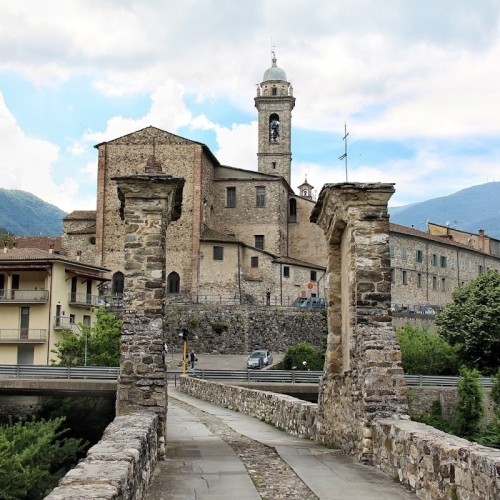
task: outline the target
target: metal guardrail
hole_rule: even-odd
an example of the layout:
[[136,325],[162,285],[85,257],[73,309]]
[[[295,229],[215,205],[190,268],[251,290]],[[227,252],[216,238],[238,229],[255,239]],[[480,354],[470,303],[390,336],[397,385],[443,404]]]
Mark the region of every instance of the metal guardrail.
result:
[[[0,365],[0,378],[36,379],[74,379],[117,380],[119,371],[119,367],[86,367],[82,366],[60,367],[40,365]],[[214,370],[197,369],[190,371],[186,374],[199,379],[256,382],[279,383],[303,383],[318,384],[323,372],[319,371],[284,370]],[[455,387],[460,377],[453,376],[439,376],[405,375],[406,384],[410,387],[436,386],[443,387]],[[478,380],[484,388],[492,387],[493,383],[490,377],[482,377]],[[167,377],[176,381],[182,371],[167,371]]]
[[234,380],[250,382],[294,383],[310,383],[315,384],[319,383],[320,378],[324,372],[316,371],[278,370],[243,370],[239,371],[233,370],[212,370],[196,369],[187,373],[191,376],[196,378],[216,380]]
[[[405,375],[405,381],[407,386],[414,387],[432,386],[447,387],[455,387],[460,378],[461,377],[455,376],[439,376],[417,375]],[[488,388],[493,387],[493,380],[489,377],[479,377],[479,382],[483,387]]]
[[116,380],[118,376],[119,367],[88,367],[76,366],[66,367],[35,365],[0,365],[0,378],[37,379],[77,379]]

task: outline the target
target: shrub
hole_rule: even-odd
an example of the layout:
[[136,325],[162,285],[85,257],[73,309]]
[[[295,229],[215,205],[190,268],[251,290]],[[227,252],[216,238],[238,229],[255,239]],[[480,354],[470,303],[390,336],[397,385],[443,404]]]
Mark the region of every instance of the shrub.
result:
[[295,367],[299,369],[303,366],[303,361],[306,361],[308,369],[316,371],[322,371],[324,367],[324,361],[325,357],[323,352],[307,342],[303,342],[292,346],[288,347],[283,358],[283,363],[284,369],[289,370]]

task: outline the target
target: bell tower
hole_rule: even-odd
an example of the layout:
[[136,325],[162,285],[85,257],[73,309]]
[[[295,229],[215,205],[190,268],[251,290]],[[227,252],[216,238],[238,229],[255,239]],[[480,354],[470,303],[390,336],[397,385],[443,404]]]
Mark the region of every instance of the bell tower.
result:
[[263,81],[257,85],[257,95],[255,99],[255,105],[258,111],[258,171],[265,174],[281,176],[290,184],[291,159],[291,113],[295,103],[292,86],[287,80],[285,71],[277,66],[277,60],[273,50],[272,57],[272,66],[264,72]]

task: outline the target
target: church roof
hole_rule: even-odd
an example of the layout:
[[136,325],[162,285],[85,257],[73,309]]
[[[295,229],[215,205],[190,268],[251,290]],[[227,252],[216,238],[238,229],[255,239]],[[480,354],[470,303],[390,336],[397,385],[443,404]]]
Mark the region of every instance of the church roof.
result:
[[275,55],[273,51],[272,66],[266,70],[264,74],[263,81],[287,81],[286,72],[282,69],[276,65],[277,60]]

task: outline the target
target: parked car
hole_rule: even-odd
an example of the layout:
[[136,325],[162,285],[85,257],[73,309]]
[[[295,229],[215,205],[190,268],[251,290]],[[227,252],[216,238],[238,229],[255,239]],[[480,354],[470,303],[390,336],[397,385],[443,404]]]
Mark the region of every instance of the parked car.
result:
[[247,369],[258,369],[271,365],[273,361],[273,357],[271,352],[267,350],[254,350],[250,355],[247,360]]
[[304,301],[298,305],[298,307],[303,308],[324,308],[326,307],[324,298],[314,297],[309,297]]

